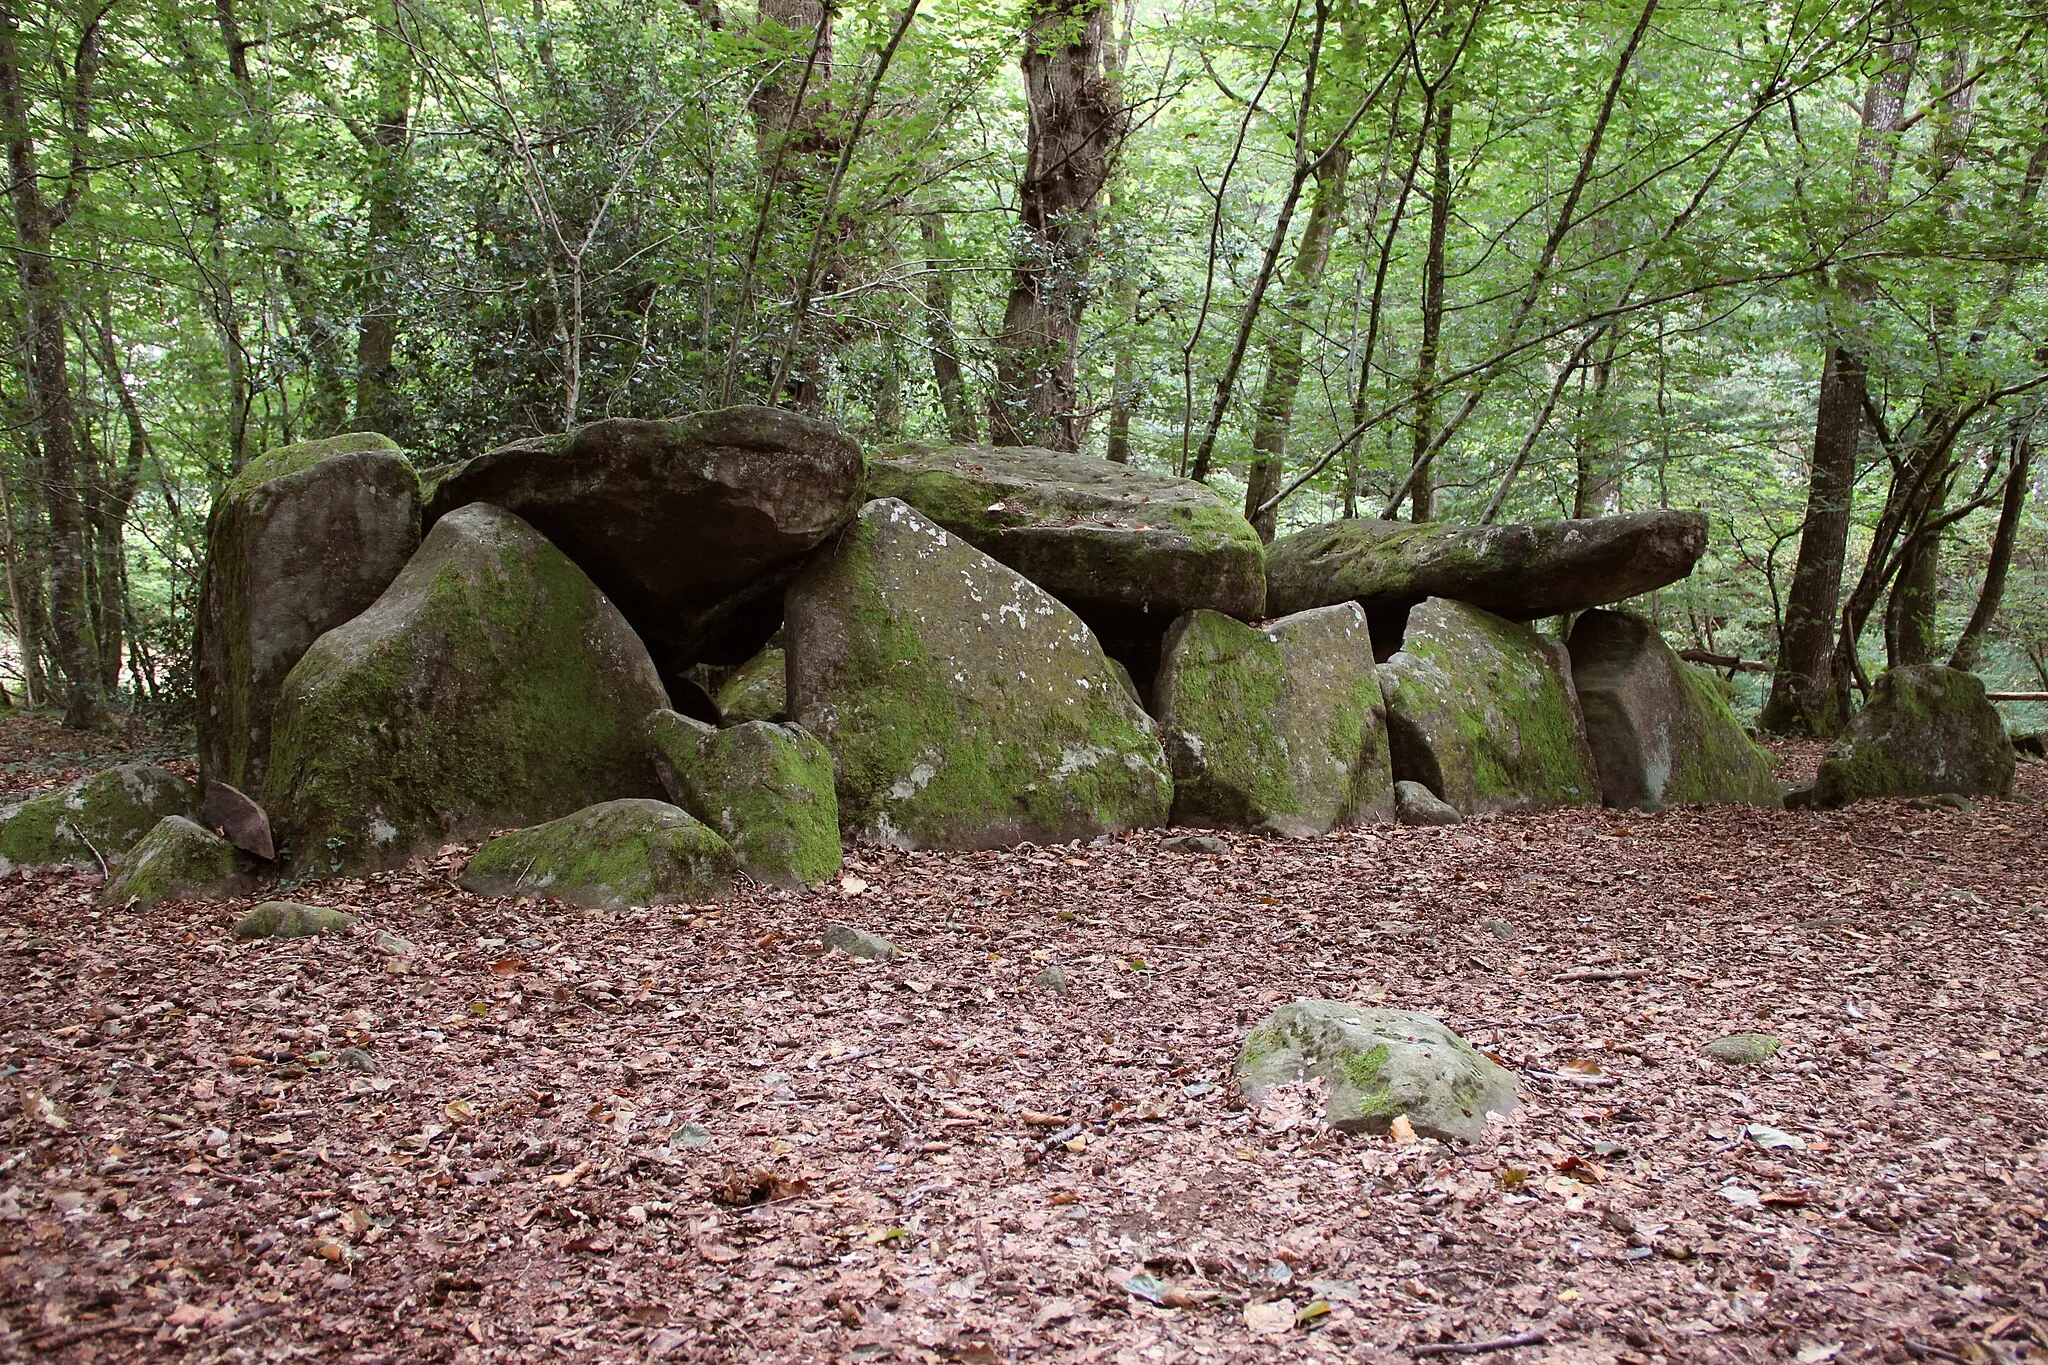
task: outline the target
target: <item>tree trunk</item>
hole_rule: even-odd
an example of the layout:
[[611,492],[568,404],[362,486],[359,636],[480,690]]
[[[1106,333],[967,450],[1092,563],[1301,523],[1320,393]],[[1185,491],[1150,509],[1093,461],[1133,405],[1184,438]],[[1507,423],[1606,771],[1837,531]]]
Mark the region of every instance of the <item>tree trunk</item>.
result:
[[[14,256],[27,323],[29,400],[42,453],[41,466],[50,536],[51,625],[56,657],[65,681],[65,726],[88,729],[102,719],[103,701],[86,592],[87,549],[74,404],[72,400],[64,289],[55,272],[56,233],[78,204],[87,182],[87,150],[73,133],[68,181],[61,201],[51,204],[44,196],[11,9],[0,9],[0,128],[4,128],[15,230]],[[96,20],[81,36],[71,94],[63,101],[70,129],[87,128],[90,93],[97,64]]]
[[1137,358],[1136,354],[1138,290],[1134,278],[1127,278],[1118,288],[1115,301],[1116,325],[1105,455],[1110,462],[1128,464],[1130,456],[1130,428],[1137,397]]
[[1119,93],[1104,69],[1109,10],[1105,0],[1031,0],[1022,65],[1029,113],[1025,168],[1019,188],[1020,220],[1019,245],[997,353],[997,386],[990,407],[991,439],[998,445],[1043,445],[1064,451],[1078,449],[1080,427],[1076,399],[1076,351],[1098,233],[1098,206],[1124,122]]
[[969,444],[977,439],[975,420],[964,377],[953,320],[953,285],[949,270],[951,255],[942,214],[926,213],[920,219],[920,231],[925,253],[927,277],[925,291],[928,350],[949,441]]
[[1428,238],[1424,269],[1421,327],[1415,374],[1412,458],[1415,469],[1410,491],[1411,519],[1418,523],[1432,520],[1434,491],[1432,446],[1436,431],[1436,372],[1439,358],[1445,282],[1445,250],[1452,190],[1452,139],[1454,127],[1454,106],[1447,94],[1433,109],[1434,158]]
[[1606,406],[1611,384],[1614,357],[1620,344],[1621,330],[1619,324],[1609,330],[1603,355],[1592,365],[1592,396],[1588,411],[1580,412],[1576,440],[1577,450],[1573,517],[1588,518],[1612,515],[1620,510],[1620,483],[1617,454],[1610,446],[1606,421]]
[[[1822,736],[1834,733],[1845,721],[1831,690],[1832,649],[1845,560],[1867,382],[1865,363],[1853,340],[1858,315],[1874,296],[1874,282],[1860,273],[1845,272],[1839,283],[1840,300],[1829,318],[1831,334],[1819,390],[1806,516],[1785,609],[1785,622],[1770,694],[1759,719],[1763,729],[1777,733]],[[1907,37],[1887,44],[1888,65],[1868,86],[1862,112],[1857,169],[1858,199],[1867,211],[1886,199],[1897,152],[1895,141],[1917,53],[1917,41]]]
[[[772,47],[784,46],[783,33],[798,35],[794,49],[806,54],[803,62],[784,61],[750,100],[761,162],[778,168],[796,237],[807,242],[824,210],[825,195],[841,146],[827,91],[831,81],[836,7],[817,0],[760,0],[757,27]],[[813,329],[806,331],[801,351],[793,357],[785,389],[794,407],[813,412],[823,410],[826,394],[826,358],[830,340]],[[829,293],[840,276],[835,242],[833,258],[820,273],[820,286]]]
[[39,643],[34,632],[34,622],[27,609],[28,593],[24,592],[25,565],[22,561],[15,526],[14,502],[4,474],[0,472],[0,551],[4,551],[4,562],[10,621],[13,625],[21,662],[21,678],[25,703],[33,709],[44,703],[39,671],[35,666]]
[[1280,488],[1289,429],[1303,364],[1302,344],[1307,318],[1329,256],[1336,229],[1344,214],[1349,152],[1338,147],[1316,171],[1316,189],[1291,269],[1291,294],[1267,344],[1267,369],[1256,415],[1244,513],[1264,541],[1271,542],[1277,528],[1277,509],[1259,510]]
[[411,50],[404,33],[404,0],[385,0],[377,6],[375,72],[377,107],[375,126],[361,142],[370,161],[363,297],[357,336],[353,428],[395,437],[403,434],[404,412],[396,390],[395,349],[398,331],[396,285],[402,232],[405,224],[404,179],[408,154],[413,72]]
[[2002,600],[2018,533],[2029,492],[2033,446],[2030,439],[2023,437],[2017,439],[2003,495],[2000,515],[1992,542],[1983,584],[1975,608],[1950,657],[1948,667],[1975,672],[1981,661],[1985,640]]
[[1938,629],[1940,534],[1931,534],[1919,539],[1907,553],[1894,581],[1887,613],[1887,661],[1890,668],[1935,663],[1939,647]]

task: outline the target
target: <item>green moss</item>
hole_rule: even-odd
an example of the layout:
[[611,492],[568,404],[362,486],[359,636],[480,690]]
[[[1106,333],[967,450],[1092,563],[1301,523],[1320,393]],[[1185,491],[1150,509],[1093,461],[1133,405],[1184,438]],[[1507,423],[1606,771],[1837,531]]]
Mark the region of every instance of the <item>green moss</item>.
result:
[[166,816],[121,859],[99,897],[102,904],[148,908],[169,899],[215,899],[240,892],[253,880],[242,872],[240,856],[226,840],[183,816]]
[[499,836],[486,844],[470,861],[463,874],[463,886],[480,894],[546,897],[583,907],[615,909],[638,905],[698,903],[729,895],[737,862],[726,840],[679,808],[651,800],[629,799],[602,803],[540,825]]
[[763,650],[738,668],[719,689],[715,701],[721,724],[730,726],[752,721],[780,721],[787,714],[787,667],[785,650],[771,647]]
[[2011,788],[2017,761],[2003,724],[1977,676],[1937,665],[1892,669],[1879,677],[1862,712],[1821,763],[1813,795],[1816,806],[1836,807],[1879,796],[1919,796],[1955,792],[1965,795],[2005,795]]
[[222,499],[238,499],[251,493],[260,485],[303,472],[332,456],[369,451],[384,451],[402,454],[401,448],[382,434],[364,432],[345,434],[274,448],[250,461],[223,488]]
[[257,906],[238,921],[232,932],[237,939],[311,937],[326,933],[345,932],[357,923],[356,917],[334,909],[283,901],[270,901]]
[[196,805],[196,793],[186,780],[153,765],[132,762],[98,772],[22,805],[0,830],[0,856],[14,863],[93,863],[125,853],[166,816],[187,813]]
[[662,781],[676,803],[722,835],[731,844],[743,868],[758,881],[787,886],[815,885],[835,873],[843,863],[832,756],[816,738],[799,727],[759,721],[719,730],[663,710],[648,721],[649,740]]

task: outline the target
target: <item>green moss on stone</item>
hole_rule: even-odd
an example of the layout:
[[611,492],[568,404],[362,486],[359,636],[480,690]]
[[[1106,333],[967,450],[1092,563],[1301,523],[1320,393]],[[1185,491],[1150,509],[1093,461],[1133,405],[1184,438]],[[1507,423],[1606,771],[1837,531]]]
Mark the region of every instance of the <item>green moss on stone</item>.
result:
[[494,837],[469,861],[462,878],[464,888],[486,895],[545,897],[588,908],[621,909],[631,906],[700,903],[730,895],[738,861],[724,839],[680,808],[653,800],[627,799],[601,803],[550,822]]
[[1918,666],[1891,670],[1879,676],[1866,705],[1821,763],[1813,794],[1814,803],[1826,809],[1881,796],[1924,796],[1953,792],[1965,795],[2004,795],[2010,792],[2017,764],[2012,745],[1994,705],[1986,699],[1982,681],[1973,674],[1938,666]]
[[164,817],[192,811],[197,797],[190,783],[162,768],[133,762],[98,772],[22,805],[0,830],[0,856],[14,863],[96,863],[99,858],[112,859],[130,849]]
[[718,690],[715,701],[721,725],[733,726],[752,721],[781,721],[787,714],[787,668],[785,651],[780,648],[766,648],[735,670]]
[[284,901],[270,901],[257,906],[238,921],[232,932],[237,939],[310,937],[322,934],[346,931],[356,925],[356,917],[334,909]]
[[243,872],[240,855],[226,840],[183,816],[166,816],[117,863],[98,897],[102,904],[148,908],[162,901],[176,899],[217,899],[243,892],[254,880]]
[[370,451],[404,454],[397,444],[381,434],[364,432],[345,434],[274,448],[251,460],[223,487],[222,498],[239,498],[251,493],[260,485],[301,473],[333,456]]
[[816,738],[797,726],[757,721],[719,730],[670,711],[659,711],[648,720],[649,739],[663,784],[677,804],[718,832],[731,844],[743,868],[758,881],[791,887],[817,884],[837,871],[843,862],[832,756]]

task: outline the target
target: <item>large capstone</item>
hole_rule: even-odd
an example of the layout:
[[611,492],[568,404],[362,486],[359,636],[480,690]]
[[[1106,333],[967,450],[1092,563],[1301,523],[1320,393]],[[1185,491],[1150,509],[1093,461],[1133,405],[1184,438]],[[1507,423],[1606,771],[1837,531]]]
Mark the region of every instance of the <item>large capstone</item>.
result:
[[1106,647],[1142,681],[1152,677],[1163,632],[1185,612],[1203,608],[1250,621],[1265,613],[1265,550],[1250,523],[1211,489],[1194,481],[1082,454],[1023,447],[901,445],[869,456],[869,496],[897,498],[1052,594],[1082,617]]
[[644,741],[644,718],[668,702],[652,662],[626,621],[578,567],[519,517],[488,504],[471,504],[441,519],[389,589],[363,614],[319,639],[287,678],[277,715],[263,800],[293,868],[301,871],[387,868],[441,843],[546,820],[600,801],[661,794]]
[[1707,522],[1703,513],[1658,510],[1610,517],[1490,526],[1352,519],[1323,524],[1276,540],[1268,551],[1268,610],[1283,614],[1352,599],[1365,605],[1382,648],[1392,649],[1401,639],[1401,617],[1430,596],[1465,602],[1514,621],[1532,620],[1621,601],[1686,577],[1707,547]]
[[317,637],[359,615],[388,587],[420,543],[421,487],[413,467],[392,441],[364,432],[282,447],[253,460],[221,490],[208,521],[195,654],[198,747],[201,777],[259,791],[266,771],[273,714],[284,679]]
[[850,519],[862,501],[863,463],[858,447],[827,423],[787,410],[731,407],[672,421],[605,419],[563,434],[534,437],[472,459],[439,481],[427,510],[430,521],[470,502],[492,502],[526,519],[588,573],[639,631],[668,679],[675,679],[699,659],[738,664],[759,649],[780,622],[780,591],[811,551]]
[[791,585],[787,595],[789,704],[793,719],[822,740],[834,756],[842,826],[861,837],[902,847],[979,848],[1054,842],[1165,822],[1172,786],[1155,728],[1083,622],[1053,597],[895,499],[868,503],[844,535]]
[[1174,781],[1173,823],[1305,836],[1355,824],[1393,819],[1394,807],[1384,710],[1363,610],[1348,602],[1252,626],[1208,610],[1182,616],[1166,635],[1155,691],[1155,710]]
[[1947,794],[2004,796],[2011,790],[2016,766],[2015,754],[2003,723],[1977,675],[1940,666],[1898,667],[1880,675],[1849,731],[1833,744],[1819,767],[1812,804],[1830,809],[1873,797]]
[[110,878],[97,897],[103,905],[147,909],[165,900],[217,900],[244,894],[255,886],[257,880],[244,856],[227,840],[182,815],[166,816],[112,866]]
[[1478,1141],[1484,1134],[1488,1114],[1512,1111],[1517,1102],[1513,1074],[1476,1050],[1436,1018],[1426,1014],[1326,1000],[1300,999],[1273,1012],[1247,1035],[1235,1069],[1241,1090],[1253,1105],[1262,1104],[1273,1086],[1316,1079],[1326,1084],[1325,1123],[1345,1132],[1385,1132],[1397,1116],[1405,1115],[1417,1133],[1442,1140]]
[[1568,641],[1572,675],[1607,805],[1652,810],[1672,805],[1708,803],[1781,804],[1770,758],[1752,742],[1734,715],[1718,679],[1680,660],[1651,623],[1629,613],[1596,609],[1577,618]]
[[91,865],[123,855],[166,816],[190,814],[198,800],[193,785],[178,775],[151,764],[136,761],[87,775],[63,788],[28,801],[13,812],[0,829],[0,857],[9,863],[72,863]]
[[648,719],[648,735],[658,773],[673,802],[719,833],[731,845],[743,869],[758,882],[795,888],[819,883],[840,869],[842,858],[832,756],[818,740],[798,726],[753,721],[721,729],[671,711],[659,711]]
[[1564,648],[1530,629],[1466,604],[1433,598],[1411,611],[1404,644],[1379,671],[1386,700],[1392,768],[1396,779],[1417,781],[1464,814],[1600,803],[1602,789],[1573,687],[1570,660]]
[[495,837],[470,859],[460,883],[466,890],[492,896],[549,898],[580,907],[602,909],[709,902],[727,896],[732,890],[737,863],[732,850],[719,835],[678,807],[654,800],[630,799],[600,803],[558,819]]

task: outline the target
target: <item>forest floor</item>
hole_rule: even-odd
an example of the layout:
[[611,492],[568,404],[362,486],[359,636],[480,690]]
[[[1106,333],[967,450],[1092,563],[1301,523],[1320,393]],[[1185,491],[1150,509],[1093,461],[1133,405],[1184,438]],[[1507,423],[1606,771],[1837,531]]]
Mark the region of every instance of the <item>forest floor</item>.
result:
[[[857,850],[843,880],[809,895],[755,889],[721,906],[606,915],[472,897],[454,886],[464,849],[404,874],[299,886],[294,896],[360,912],[361,931],[313,940],[234,942],[240,904],[175,904],[143,916],[93,908],[98,871],[17,870],[0,881],[0,1356],[52,1359],[1031,1361],[1409,1360],[1491,1345],[1485,1361],[2048,1361],[2048,1017],[2048,766],[2024,764],[2017,797],[1962,813],[1878,802],[1835,813],[1690,808],[1652,816],[1586,809],[1283,843],[1230,835],[1227,856],[1168,852],[1153,832],[1096,845],[950,855]],[[1368,1000],[1433,1012],[1517,1071],[1525,1099],[1478,1147],[1326,1134],[1285,1104],[1246,1110],[1229,1083],[1236,1047],[1259,1017],[1297,995]],[[77,758],[41,720],[0,720],[0,768],[17,787],[52,781]],[[828,917],[889,935],[906,953],[884,966],[819,953]],[[1737,1068],[1703,1060],[1700,1045],[1733,1030],[1783,1038],[1770,1063]],[[1065,995],[1032,984],[1048,963],[1070,974]],[[1791,747],[1787,771],[1811,768],[1813,747]]]

